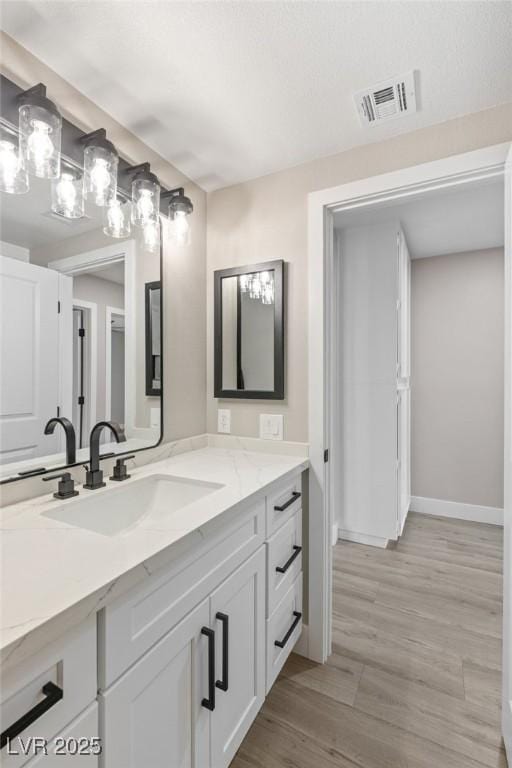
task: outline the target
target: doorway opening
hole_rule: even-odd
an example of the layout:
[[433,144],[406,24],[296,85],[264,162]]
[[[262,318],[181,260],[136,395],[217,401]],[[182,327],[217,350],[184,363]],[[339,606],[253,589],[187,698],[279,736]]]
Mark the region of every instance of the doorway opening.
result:
[[486,148],[365,179],[310,194],[308,223],[309,283],[309,306],[316,309],[310,312],[308,333],[310,473],[309,480],[309,572],[308,576],[309,610],[306,647],[308,657],[323,663],[331,653],[332,621],[332,567],[334,536],[334,507],[333,470],[331,462],[324,462],[325,450],[332,445],[332,404],[335,400],[336,374],[334,367],[332,320],[335,309],[331,288],[333,284],[334,218],[337,213],[381,204],[415,199],[426,193],[494,179],[505,183],[505,392],[504,513],[504,644],[503,667],[503,735],[508,748],[512,753],[512,643],[512,600],[511,569],[512,529],[510,518],[511,439],[510,409],[512,376],[510,371],[511,311],[512,189],[510,144],[504,144]]

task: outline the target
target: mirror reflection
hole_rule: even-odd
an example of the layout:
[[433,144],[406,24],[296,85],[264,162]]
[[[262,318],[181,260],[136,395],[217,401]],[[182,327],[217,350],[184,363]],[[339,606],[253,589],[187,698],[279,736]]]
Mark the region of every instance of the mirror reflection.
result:
[[282,397],[283,375],[282,267],[282,262],[270,262],[250,268],[222,270],[216,273],[216,397],[244,397],[277,398]]
[[[101,453],[130,451],[154,445],[160,438],[161,357],[152,353],[160,344],[160,291],[152,292],[152,338],[146,339],[146,286],[160,281],[160,254],[150,251],[138,235],[115,239],[104,234],[105,210],[86,200],[82,217],[66,218],[52,211],[51,189],[47,182],[34,178],[26,195],[2,195],[0,215],[0,359],[1,479],[44,467],[48,469],[67,464],[65,432],[58,423],[44,433],[48,421],[54,417],[66,418],[74,427],[76,438],[76,462],[87,461],[90,430],[99,420],[115,420],[125,432],[128,442],[117,444],[108,430],[102,433]],[[153,388],[146,390],[146,343],[150,343],[154,365]]]
[[222,385],[224,389],[272,391],[274,387],[274,270],[223,278],[222,283],[223,360],[222,365]]

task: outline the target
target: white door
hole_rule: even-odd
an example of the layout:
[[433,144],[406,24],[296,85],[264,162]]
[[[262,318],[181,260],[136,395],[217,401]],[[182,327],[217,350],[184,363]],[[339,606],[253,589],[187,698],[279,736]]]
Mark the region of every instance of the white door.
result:
[[206,599],[149,651],[100,697],[100,708],[102,712],[103,764],[112,768],[209,768],[209,710],[202,706],[202,701],[208,694],[208,638],[200,631],[209,625],[209,600]]
[[216,670],[217,686],[215,707],[211,715],[211,768],[225,768],[229,765],[263,702],[265,691],[265,551],[263,547],[227,579],[211,596],[211,625],[216,635]]
[[398,289],[397,227],[393,224],[347,228],[340,231],[340,292],[338,298],[338,314],[339,374],[341,391],[340,406],[340,454],[342,464],[340,536],[363,535],[385,540],[396,539],[398,531],[397,503],[398,495],[397,446],[398,442],[397,395],[398,323],[397,303]]
[[503,735],[509,761],[512,765],[512,409],[511,376],[512,354],[512,147],[508,156],[505,178],[505,368],[506,374],[505,389],[505,467],[504,524],[505,547],[504,552],[504,615],[503,658],[503,704],[502,709]]
[[410,305],[411,283],[411,269],[410,256],[404,234],[400,229],[398,233],[398,275],[399,279],[397,312],[398,318],[398,348],[397,371],[398,403],[398,481],[398,534],[401,535],[410,505],[411,495],[410,466],[411,461],[410,392],[410,352],[411,348],[410,333]]
[[0,390],[0,463],[18,462],[55,453],[59,450],[59,432],[46,437],[43,433],[45,424],[49,418],[56,416],[59,403],[59,320],[58,310],[59,290],[59,275],[54,271],[0,255],[0,358],[2,367]]

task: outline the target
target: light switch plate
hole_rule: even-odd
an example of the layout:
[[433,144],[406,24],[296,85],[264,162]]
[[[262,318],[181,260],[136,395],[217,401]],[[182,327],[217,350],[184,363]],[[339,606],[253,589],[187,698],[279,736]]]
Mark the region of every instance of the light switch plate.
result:
[[260,414],[260,438],[272,440],[283,440],[283,414]]
[[231,431],[231,411],[228,409],[218,409],[218,433],[225,433],[229,434]]

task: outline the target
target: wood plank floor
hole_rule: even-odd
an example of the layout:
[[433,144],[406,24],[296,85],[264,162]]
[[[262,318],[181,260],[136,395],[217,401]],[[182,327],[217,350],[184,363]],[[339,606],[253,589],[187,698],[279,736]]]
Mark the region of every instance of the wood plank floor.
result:
[[334,581],[333,654],[324,667],[292,654],[233,762],[233,768],[507,768],[500,733],[501,606],[502,532],[499,527],[410,514],[401,540],[395,548],[384,550],[343,542],[335,547]]

